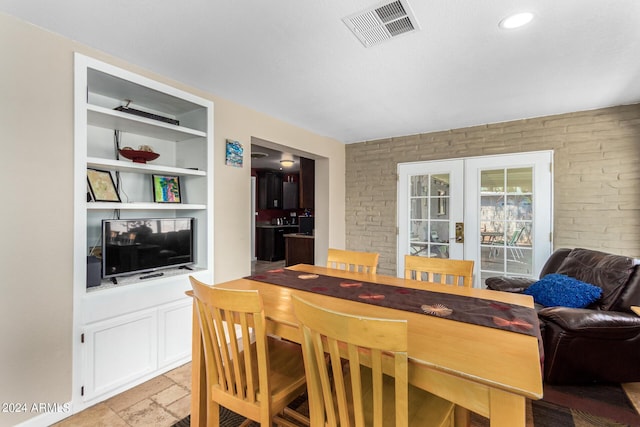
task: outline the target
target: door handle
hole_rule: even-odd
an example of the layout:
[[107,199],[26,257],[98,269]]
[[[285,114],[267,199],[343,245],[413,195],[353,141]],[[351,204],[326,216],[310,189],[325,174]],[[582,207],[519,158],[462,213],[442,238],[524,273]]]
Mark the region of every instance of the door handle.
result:
[[458,243],[464,243],[464,223],[460,222],[456,222],[458,223],[455,223],[455,242]]

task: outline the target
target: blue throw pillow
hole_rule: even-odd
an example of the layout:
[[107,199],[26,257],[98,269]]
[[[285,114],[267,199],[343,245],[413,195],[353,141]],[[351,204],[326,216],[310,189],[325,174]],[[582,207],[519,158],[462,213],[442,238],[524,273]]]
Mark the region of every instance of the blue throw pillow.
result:
[[560,274],[549,274],[533,284],[524,291],[525,294],[533,296],[535,302],[547,307],[556,306],[560,306],[576,308],[584,308],[599,299],[602,293],[602,289],[596,286],[589,284],[568,276]]

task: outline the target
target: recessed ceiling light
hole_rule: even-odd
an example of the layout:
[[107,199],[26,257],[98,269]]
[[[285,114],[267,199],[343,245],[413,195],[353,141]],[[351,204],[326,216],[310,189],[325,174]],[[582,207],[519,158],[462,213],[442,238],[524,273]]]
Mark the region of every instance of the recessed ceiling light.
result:
[[500,28],[507,29],[511,29],[518,28],[527,24],[532,20],[534,16],[533,13],[527,12],[519,13],[507,17],[502,20],[499,24]]

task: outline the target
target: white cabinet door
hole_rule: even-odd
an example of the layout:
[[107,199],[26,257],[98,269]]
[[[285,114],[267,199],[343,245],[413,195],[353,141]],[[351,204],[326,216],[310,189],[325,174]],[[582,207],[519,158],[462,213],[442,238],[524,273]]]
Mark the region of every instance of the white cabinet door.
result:
[[84,335],[85,360],[84,379],[84,401],[89,400],[125,385],[154,371],[157,367],[157,309],[151,309],[89,325],[85,328]]
[[164,306],[158,310],[158,315],[159,327],[158,334],[159,340],[158,347],[159,367],[162,368],[171,364],[183,362],[185,358],[190,358],[191,354],[192,336],[191,337],[192,325],[192,299]]

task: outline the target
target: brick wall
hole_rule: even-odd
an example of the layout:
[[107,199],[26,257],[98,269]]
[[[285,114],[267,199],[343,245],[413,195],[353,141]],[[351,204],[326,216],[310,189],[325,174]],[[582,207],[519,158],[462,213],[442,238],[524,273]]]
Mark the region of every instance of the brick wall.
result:
[[380,252],[379,273],[394,275],[396,270],[396,172],[398,163],[544,150],[554,150],[554,247],[582,247],[596,249],[640,258],[640,104],[630,105],[437,132],[349,144],[346,149],[346,249]]

